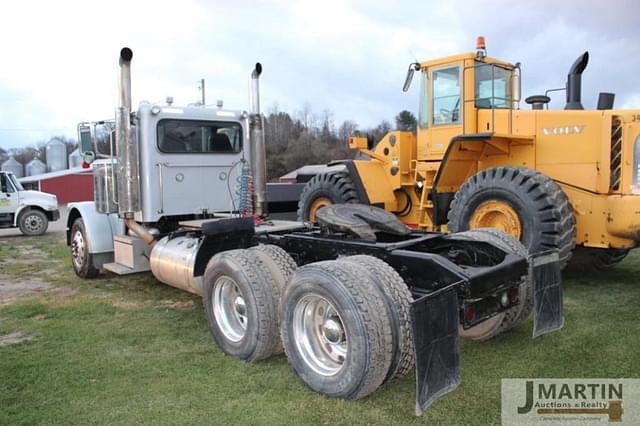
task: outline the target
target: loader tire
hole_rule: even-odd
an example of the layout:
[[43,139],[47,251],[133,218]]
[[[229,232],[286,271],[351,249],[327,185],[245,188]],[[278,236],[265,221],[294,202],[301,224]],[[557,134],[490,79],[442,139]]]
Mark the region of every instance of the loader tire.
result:
[[577,247],[571,260],[569,263],[570,270],[582,270],[585,268],[601,271],[607,271],[612,269],[626,257],[631,249],[620,249],[608,248],[604,249],[584,247]]
[[316,214],[319,209],[333,204],[356,203],[359,201],[355,186],[350,176],[345,172],[329,172],[314,176],[305,186],[301,194],[298,204],[297,216],[299,221],[317,223]]
[[[475,326],[465,330],[460,327],[459,332],[459,336],[472,340],[483,341],[488,340],[514,327],[527,319],[530,315],[533,309],[533,284],[532,277],[527,274],[522,280],[519,287],[519,296],[520,300],[519,304]],[[476,241],[486,242],[492,244],[508,253],[514,254],[527,258],[528,252],[524,245],[515,239],[510,235],[498,230],[490,228],[481,228],[455,234],[456,236]]]
[[455,195],[448,213],[449,227],[450,232],[459,232],[474,228],[495,227],[518,238],[531,254],[551,249],[558,249],[561,267],[565,268],[575,246],[576,225],[575,218],[567,197],[558,184],[548,177],[536,171],[521,167],[502,166],[481,171],[467,180]]
[[205,270],[203,285],[203,301],[210,330],[214,341],[223,352],[248,362],[254,362],[265,359],[276,353],[279,348],[279,302],[280,288],[272,274],[272,269],[260,256],[253,256],[249,250],[238,249],[219,253],[210,260]]
[[391,320],[393,345],[393,356],[390,368],[385,379],[384,383],[403,377],[414,367],[414,351],[411,315],[411,304],[413,299],[407,285],[397,272],[387,263],[375,257],[364,255],[357,255],[341,259],[340,262],[347,262],[356,266],[359,275],[367,276],[373,281],[384,296],[384,302]]
[[71,229],[70,253],[71,252],[72,267],[76,275],[82,278],[88,279],[97,277],[99,273],[98,269],[94,267],[93,256],[89,251],[87,234],[83,219],[78,217],[73,223]]
[[359,275],[349,263],[334,260],[314,263],[298,268],[287,285],[282,299],[283,313],[281,327],[282,340],[289,363],[303,383],[314,391],[333,397],[349,399],[359,399],[373,392],[383,383],[391,365],[392,353],[392,338],[391,323],[384,305],[383,296],[372,281],[366,276]]

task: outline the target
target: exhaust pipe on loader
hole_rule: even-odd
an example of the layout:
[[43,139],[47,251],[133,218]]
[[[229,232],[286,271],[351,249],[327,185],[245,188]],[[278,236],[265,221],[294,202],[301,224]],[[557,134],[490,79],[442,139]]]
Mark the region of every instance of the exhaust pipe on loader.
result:
[[578,57],[570,69],[568,74],[566,86],[566,95],[567,102],[564,110],[582,110],[584,109],[581,103],[581,76],[588,63],[589,57],[589,52],[585,52],[579,57]]
[[262,67],[260,63],[256,63],[255,67],[251,74],[250,85],[250,115],[249,119],[250,131],[250,150],[253,180],[255,214],[261,217],[265,217],[268,213],[266,195],[266,158],[264,134],[263,123],[263,118],[260,112],[259,87],[259,77],[262,72]]
[[134,220],[134,213],[140,210],[140,190],[138,168],[138,150],[135,133],[131,123],[132,102],[131,97],[131,62],[133,55],[132,49],[125,47],[120,50],[119,64],[120,68],[119,89],[119,105],[116,111],[116,134],[117,184],[118,214],[124,219],[128,228],[134,232],[148,244],[152,245],[155,241],[154,236]]

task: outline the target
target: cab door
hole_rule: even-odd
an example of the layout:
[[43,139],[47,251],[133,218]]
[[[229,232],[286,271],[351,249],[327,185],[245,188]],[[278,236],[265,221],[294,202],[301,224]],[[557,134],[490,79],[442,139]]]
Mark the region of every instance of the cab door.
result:
[[19,202],[18,192],[13,186],[11,181],[6,173],[0,173],[0,222],[8,220],[17,209]]
[[426,84],[428,88],[429,112],[429,125],[424,137],[427,139],[418,145],[426,146],[426,151],[422,157],[427,160],[441,160],[451,139],[455,136],[462,134],[464,104],[462,94],[462,74],[463,66],[461,62],[429,68],[428,73],[428,80]]

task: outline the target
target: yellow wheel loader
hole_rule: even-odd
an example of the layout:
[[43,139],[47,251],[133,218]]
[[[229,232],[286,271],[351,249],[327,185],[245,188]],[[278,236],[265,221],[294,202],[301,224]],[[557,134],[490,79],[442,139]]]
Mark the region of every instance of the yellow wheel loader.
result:
[[457,232],[479,228],[495,228],[518,238],[530,252],[558,249],[563,267],[573,255],[599,268],[608,268],[623,259],[640,241],[640,110],[613,110],[614,93],[600,93],[596,110],[584,110],[581,101],[581,75],[588,63],[588,51],[581,55],[570,68],[565,89],[567,102],[564,110],[548,110],[549,94],[526,97],[527,109],[520,109],[521,87],[521,66],[486,56],[485,40],[480,36],[476,52],[411,64],[403,90],[407,91],[415,71],[420,73],[420,95],[417,133],[396,131],[389,133],[375,144],[365,136],[352,136],[348,144],[365,160],[338,161],[330,164],[327,172],[310,179],[301,196],[298,212],[299,219],[314,221],[317,210],[331,203],[369,203],[394,213],[408,226],[429,231]]

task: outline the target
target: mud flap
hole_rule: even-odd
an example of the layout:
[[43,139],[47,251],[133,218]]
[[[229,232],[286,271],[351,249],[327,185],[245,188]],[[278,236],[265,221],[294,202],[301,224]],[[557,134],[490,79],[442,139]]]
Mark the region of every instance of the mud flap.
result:
[[413,302],[412,307],[413,332],[415,347],[416,375],[416,415],[419,415],[437,399],[455,389],[460,383],[458,328],[459,324],[458,299],[455,284],[446,288],[420,298]]
[[534,303],[534,323],[533,336],[534,338],[547,333],[559,330],[563,327],[564,323],[563,300],[561,282],[561,272],[558,252],[546,252],[532,256],[529,262],[533,279]]

